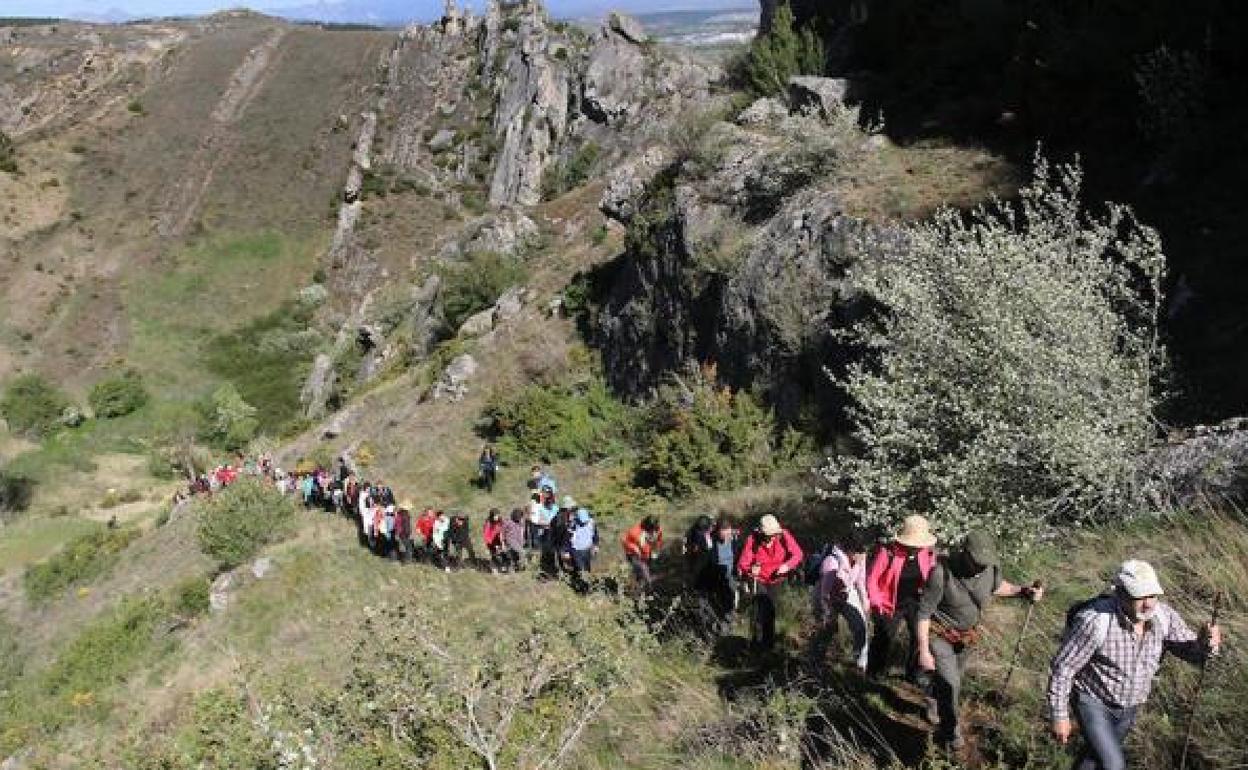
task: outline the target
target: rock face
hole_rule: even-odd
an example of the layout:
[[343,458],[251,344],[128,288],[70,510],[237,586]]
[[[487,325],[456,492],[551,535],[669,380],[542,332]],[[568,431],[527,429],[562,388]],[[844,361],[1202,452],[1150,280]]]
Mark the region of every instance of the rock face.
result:
[[611,278],[609,290],[597,318],[596,340],[613,387],[642,397],[669,372],[683,369],[692,363],[715,364],[722,381],[735,387],[760,389],[782,417],[794,418],[811,403],[834,415],[840,405],[823,371],[848,356],[836,339],[835,330],[861,312],[862,300],[844,277],[854,260],[878,258],[891,234],[843,215],[838,197],[823,181],[837,164],[864,150],[866,139],[849,120],[831,122],[772,104],[758,106],[756,128],[721,122],[712,128],[690,162],[658,173],[641,196],[629,202],[620,191],[639,184],[640,173],[609,183],[602,210],[630,226],[630,245]]
[[310,372],[300,395],[300,400],[304,407],[304,416],[310,419],[319,419],[326,414],[326,406],[333,391],[336,379],[332,359],[327,353],[320,353],[315,358]]
[[435,401],[446,400],[454,402],[462,400],[468,394],[468,383],[475,376],[478,366],[474,357],[469,354],[462,354],[451,361],[442,376],[433,388],[432,397]]
[[849,90],[849,83],[846,79],[802,76],[791,78],[788,84],[789,102],[795,110],[808,114],[817,114],[827,119],[834,118],[839,111],[845,109],[845,100]]
[[1199,425],[1189,436],[1154,450],[1143,460],[1141,472],[1154,503],[1172,506],[1185,506],[1203,499],[1220,502],[1242,503],[1248,499],[1248,418],[1236,418],[1211,427]]
[[629,41],[636,44],[643,44],[649,42],[649,37],[640,22],[631,16],[618,12],[612,12],[608,18],[608,26],[613,32],[617,33]]

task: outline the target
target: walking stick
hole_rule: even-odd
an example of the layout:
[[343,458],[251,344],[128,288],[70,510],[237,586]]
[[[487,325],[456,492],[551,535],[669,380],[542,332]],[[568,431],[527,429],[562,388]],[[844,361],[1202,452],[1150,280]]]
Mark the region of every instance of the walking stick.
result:
[[[1021,631],[1015,645],[1009,666],[1000,692],[1003,698],[1007,696],[1009,684],[1021,653],[1021,648],[1023,641],[1026,636],[1033,617],[1035,607],[1037,602],[1029,599],[1029,604]],[[1042,581],[1038,580],[1032,584],[1033,591],[1043,587]]]
[[[1195,691],[1193,695],[1191,709],[1185,733],[1179,769],[1186,770],[1188,756],[1192,735],[1196,721],[1197,712],[1205,681],[1210,659],[1213,655],[1206,654],[1201,666]],[[1219,591],[1214,597],[1212,615],[1210,626],[1217,625],[1223,594]]]

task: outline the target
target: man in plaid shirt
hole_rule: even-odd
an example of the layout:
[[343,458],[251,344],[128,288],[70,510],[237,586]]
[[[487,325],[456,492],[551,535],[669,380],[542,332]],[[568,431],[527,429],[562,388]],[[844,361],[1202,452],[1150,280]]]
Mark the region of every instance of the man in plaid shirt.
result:
[[1157,599],[1163,592],[1153,568],[1146,561],[1132,560],[1123,563],[1115,577],[1113,593],[1097,598],[1081,607],[1072,619],[1051,666],[1048,695],[1053,734],[1064,745],[1071,735],[1071,705],[1087,744],[1075,765],[1076,770],[1126,770],[1123,742],[1134,722],[1139,707],[1146,701],[1163,653],[1167,651],[1198,666],[1208,655],[1216,655],[1222,641],[1219,627],[1210,625],[1198,637],[1175,611]]

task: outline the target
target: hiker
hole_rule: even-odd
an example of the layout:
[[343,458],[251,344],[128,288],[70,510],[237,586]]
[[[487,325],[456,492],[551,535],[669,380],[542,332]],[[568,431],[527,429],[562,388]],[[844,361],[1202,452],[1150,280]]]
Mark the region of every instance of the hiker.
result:
[[626,558],[642,591],[647,593],[652,589],[654,580],[650,566],[650,563],[658,558],[662,542],[662,529],[656,516],[645,516],[642,521],[627,530],[622,540]]
[[961,545],[940,562],[931,572],[919,603],[917,618],[919,666],[922,671],[932,673],[926,703],[926,718],[938,725],[936,740],[955,752],[961,751],[965,744],[959,721],[958,707],[960,690],[970,651],[983,635],[980,625],[984,609],[993,597],[1020,597],[1037,603],[1043,596],[1043,588],[1013,584],[1002,577],[993,537],[982,531],[972,531],[964,539]]
[[527,516],[525,524],[525,549],[533,549],[537,547],[539,530],[543,517],[542,506],[542,496],[540,491],[534,491],[530,496],[530,500],[527,507]]
[[592,562],[599,549],[599,535],[595,521],[588,509],[582,507],[577,509],[572,526],[570,538],[570,550],[572,571],[575,580],[584,583],[584,574],[592,572]]
[[506,565],[502,532],[503,526],[502,518],[497,508],[491,508],[488,513],[482,529],[483,540],[489,554],[491,571],[496,573]]
[[550,486],[544,486],[541,491],[540,499],[534,510],[533,527],[533,548],[538,549],[545,553],[547,549],[550,525],[559,511],[559,507],[555,500],[554,489]]
[[879,548],[869,566],[866,579],[873,631],[868,653],[868,677],[877,678],[887,670],[894,642],[903,622],[910,636],[905,668],[906,680],[918,683],[917,654],[918,649],[917,614],[920,595],[936,562],[935,545],[937,541],[925,517],[915,514],[906,517],[901,529],[890,543]]
[[463,555],[466,550],[468,556],[468,564],[473,566],[477,565],[477,559],[471,539],[471,534],[469,518],[464,513],[454,513],[451,518],[447,531],[447,545],[446,550],[450,562],[457,570],[463,566]]
[[736,569],[736,564],[740,551],[740,534],[732,518],[727,515],[720,515],[713,528],[713,543],[711,604],[719,620],[720,632],[725,634],[731,627],[733,616],[738,604],[738,587]]
[[414,557],[414,551],[413,534],[411,516],[412,503],[406,500],[397,510],[395,520],[395,540],[398,550],[398,558],[401,563],[406,563]]
[[416,532],[421,540],[421,549],[418,558],[423,559],[433,559],[434,550],[433,531],[436,518],[434,511],[430,508],[425,508],[417,518],[415,525]]
[[450,525],[450,521],[443,510],[438,510],[433,518],[429,540],[429,553],[434,566],[448,573],[452,570],[446,560],[447,548],[447,535]]
[[699,594],[707,594],[713,581],[712,567],[713,563],[713,522],[708,515],[700,515],[687,531],[681,546],[682,554],[685,560],[689,585]]
[[757,530],[749,535],[742,550],[737,567],[739,574],[750,579],[754,587],[756,607],[752,632],[751,646],[760,651],[769,651],[774,647],[776,603],[780,587],[784,581],[802,562],[802,551],[792,534],[783,528],[775,516],[769,514],[762,516]]
[[374,533],[373,529],[374,515],[374,506],[371,487],[364,483],[360,494],[357,508],[360,522],[360,533],[361,545],[372,549],[374,545]]
[[390,558],[396,554],[397,546],[396,529],[397,507],[392,504],[386,506],[382,511],[380,526],[382,536],[379,540],[379,555],[385,558]]
[[489,492],[492,492],[495,483],[498,463],[495,451],[492,446],[487,446],[483,448],[478,461],[479,475],[479,486]]
[[560,504],[554,517],[549,523],[541,553],[541,566],[543,574],[549,577],[557,576],[561,570],[572,572],[571,535],[578,504],[571,496],[565,495]]
[[548,487],[552,495],[557,491],[557,485],[553,477],[548,474],[541,465],[534,465],[531,469],[530,478],[527,484],[529,489],[536,491],[545,491]]
[[510,570],[518,571],[522,569],[522,555],[526,545],[526,535],[527,529],[523,510],[516,507],[502,524],[502,539],[505,549],[503,554],[505,561],[503,572]]
[[1071,709],[1087,744],[1073,765],[1076,770],[1125,770],[1127,765],[1123,745],[1141,706],[1146,702],[1163,654],[1167,651],[1196,666],[1219,654],[1222,640],[1220,627],[1207,623],[1200,634],[1195,633],[1175,610],[1158,599],[1164,592],[1153,567],[1143,560],[1129,560],[1122,563],[1114,579],[1112,591],[1073,606],[1067,613],[1067,626],[1060,646],[1052,662],[1047,692],[1053,736],[1064,745],[1072,734]]
[[843,617],[850,630],[854,664],[859,672],[866,674],[868,656],[867,643],[867,611],[869,600],[866,584],[867,552],[860,538],[850,538],[843,547],[834,545],[819,565],[819,577],[812,590],[816,630],[812,638],[812,660],[821,667],[826,657],[827,645],[838,633],[839,620]]

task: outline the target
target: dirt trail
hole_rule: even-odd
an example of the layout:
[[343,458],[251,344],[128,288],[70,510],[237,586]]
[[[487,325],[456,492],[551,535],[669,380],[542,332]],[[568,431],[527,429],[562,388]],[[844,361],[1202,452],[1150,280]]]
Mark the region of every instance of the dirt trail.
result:
[[242,118],[250,104],[261,89],[279,55],[278,50],[288,31],[280,28],[274,30],[263,42],[250,50],[233,73],[228,86],[210,115],[210,121],[201,139],[197,150],[181,180],[172,191],[160,219],[158,230],[163,237],[178,237],[184,233],[197,214],[201,201],[222,161],[234,151],[237,137],[232,128]]

